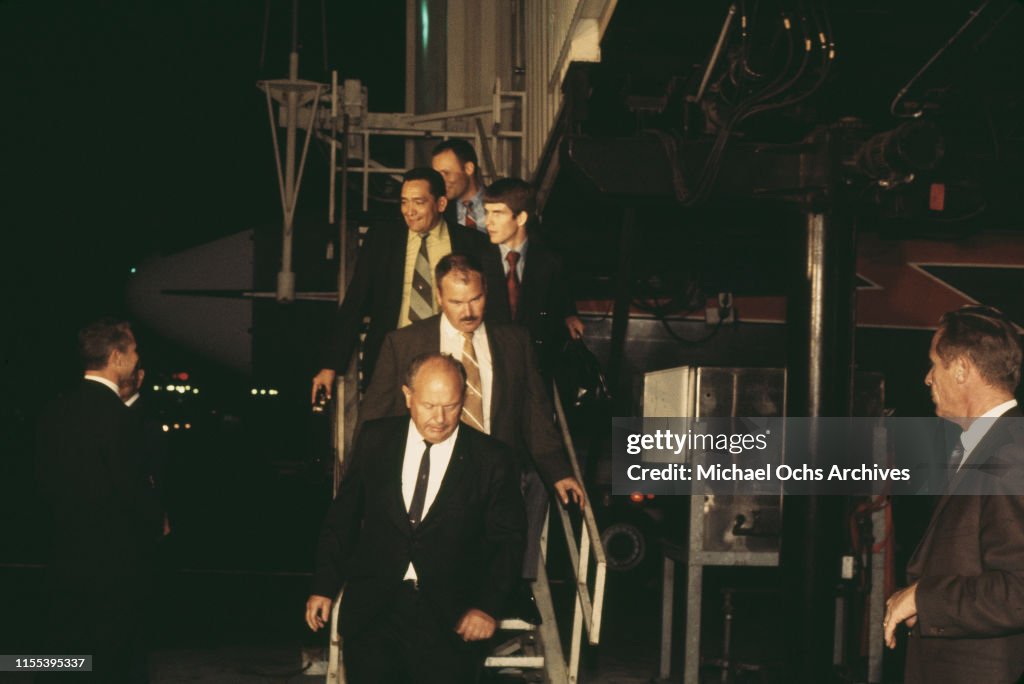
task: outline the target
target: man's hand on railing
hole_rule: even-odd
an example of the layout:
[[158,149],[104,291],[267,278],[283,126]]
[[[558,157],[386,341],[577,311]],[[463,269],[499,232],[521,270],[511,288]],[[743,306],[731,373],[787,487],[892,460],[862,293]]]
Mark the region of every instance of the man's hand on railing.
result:
[[330,598],[318,595],[310,595],[307,601],[305,618],[308,626],[315,632],[328,623],[333,602]]
[[463,615],[455,629],[456,632],[465,642],[489,639],[495,632],[497,623],[495,619],[488,614],[478,609],[471,608]]
[[577,503],[580,509],[583,510],[585,506],[585,493],[583,488],[575,477],[570,476],[558,481],[553,485],[563,505],[568,505],[571,500]]

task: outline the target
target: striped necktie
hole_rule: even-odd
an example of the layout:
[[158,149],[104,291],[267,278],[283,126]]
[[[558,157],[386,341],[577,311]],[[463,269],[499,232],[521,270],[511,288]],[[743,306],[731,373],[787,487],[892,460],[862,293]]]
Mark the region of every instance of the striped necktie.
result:
[[415,322],[433,316],[433,289],[431,283],[431,273],[429,257],[427,249],[427,238],[429,233],[424,233],[420,235],[421,243],[416,259],[409,296],[409,302],[408,317],[410,322]]
[[467,200],[462,203],[465,208],[465,216],[464,227],[469,228],[476,228],[477,224],[473,215],[472,208],[472,200]]
[[956,445],[950,454],[947,466],[948,481],[952,481],[959,469],[965,453],[965,449],[960,438],[959,437]]
[[463,422],[480,431],[485,431],[483,416],[483,404],[481,375],[477,357],[473,345],[473,332],[462,332],[464,339],[463,350],[461,360],[465,368],[467,377],[467,384],[461,418]]

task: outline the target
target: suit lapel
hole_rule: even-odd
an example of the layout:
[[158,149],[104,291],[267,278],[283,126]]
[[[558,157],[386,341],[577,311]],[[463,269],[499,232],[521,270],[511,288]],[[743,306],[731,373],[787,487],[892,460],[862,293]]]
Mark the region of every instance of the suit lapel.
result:
[[531,242],[527,251],[521,281],[520,298],[516,321],[520,323],[524,318],[524,312],[538,310],[542,307],[534,305],[533,301],[535,297],[533,283],[538,282],[540,272],[543,270],[543,253],[536,242]]
[[510,307],[508,300],[506,277],[499,247],[493,244],[488,245],[483,255],[483,264],[484,276],[488,284],[488,293],[485,317],[487,321],[506,321],[511,320]]
[[385,460],[383,476],[386,483],[387,491],[385,503],[388,513],[401,531],[405,534],[411,534],[411,528],[402,492],[402,473],[408,427],[406,422],[406,429],[395,429],[381,455]]
[[500,334],[500,327],[488,327],[487,341],[490,353],[492,374],[490,392],[491,396],[489,416],[491,428],[490,433],[494,434],[495,419],[505,410],[502,404],[502,393],[497,389],[505,387],[508,382],[506,364],[502,362],[508,357],[504,350],[504,339]]
[[405,261],[408,237],[408,229],[403,226],[404,230],[396,231],[392,244],[386,247],[388,262],[385,266],[385,272],[390,281],[387,293],[388,306],[385,310],[398,312],[393,321],[388,321],[389,330],[396,326],[401,315],[401,306],[405,274]]
[[908,565],[908,571],[912,571],[919,558],[927,558],[937,522],[952,497],[951,492],[955,491],[969,471],[985,463],[992,455],[991,447],[1006,437],[1003,431],[1005,424],[1002,418],[1015,416],[1019,415],[1018,408],[1013,408],[994,421],[981,440],[973,449],[966,460],[954,476],[946,490],[937,502],[932,514],[929,525],[918,546],[915,550]]

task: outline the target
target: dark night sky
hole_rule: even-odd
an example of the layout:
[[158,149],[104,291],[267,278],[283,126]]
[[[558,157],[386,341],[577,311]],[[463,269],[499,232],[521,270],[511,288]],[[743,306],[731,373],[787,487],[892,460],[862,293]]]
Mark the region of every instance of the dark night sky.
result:
[[[288,2],[271,1],[265,68],[259,68],[265,4],[253,1],[21,0],[0,2],[0,61],[3,71],[0,153],[3,163],[4,290],[7,294],[9,323],[0,337],[4,376],[19,382],[29,359],[38,364],[39,355],[63,355],[76,328],[87,319],[107,312],[122,313],[121,292],[130,267],[146,255],[165,254],[247,228],[280,222],[280,209],[266,108],[256,79],[286,77],[290,20]],[[329,64],[345,77],[361,78],[370,90],[370,105],[376,112],[401,109],[404,71],[404,1],[384,0],[371,3],[327,3]],[[302,77],[326,82],[321,46],[320,2],[301,3]],[[322,189],[315,186],[324,161],[310,150],[310,180],[300,201],[300,212],[323,212]]]

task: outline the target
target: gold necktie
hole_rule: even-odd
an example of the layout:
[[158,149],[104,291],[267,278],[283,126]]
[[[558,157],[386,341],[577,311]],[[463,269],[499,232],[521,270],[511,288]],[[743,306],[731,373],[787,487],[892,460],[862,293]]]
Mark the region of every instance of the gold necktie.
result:
[[467,383],[461,419],[468,425],[480,431],[485,431],[483,417],[483,402],[481,376],[476,354],[473,345],[473,332],[462,332],[464,342],[461,360],[467,373]]

